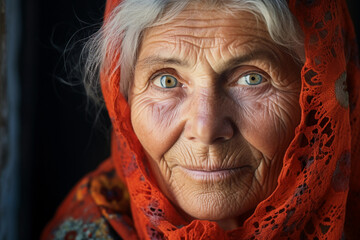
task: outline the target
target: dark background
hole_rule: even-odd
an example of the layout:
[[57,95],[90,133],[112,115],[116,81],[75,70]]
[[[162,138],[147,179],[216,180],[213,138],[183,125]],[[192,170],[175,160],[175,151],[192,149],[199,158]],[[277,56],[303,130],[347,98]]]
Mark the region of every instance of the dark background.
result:
[[[109,121],[104,110],[101,115],[102,121],[95,123],[95,110],[87,111],[86,106],[87,101],[81,86],[69,86],[62,83],[59,79],[72,82],[77,79],[72,77],[64,70],[66,65],[74,66],[71,62],[71,56],[76,56],[79,44],[69,53],[66,45],[73,46],[77,42],[84,42],[85,38],[98,29],[101,23],[106,0],[22,0],[21,4],[22,26],[22,41],[20,62],[21,86],[21,145],[20,149],[21,159],[21,179],[19,240],[39,239],[40,233],[44,226],[52,217],[56,209],[73,185],[88,172],[96,168],[99,163],[109,155]],[[359,29],[360,19],[355,1],[349,1],[350,9],[357,29]]]
[[89,171],[95,169],[97,165],[109,155],[109,143],[108,132],[109,121],[105,118],[100,122],[95,123],[95,109],[86,110],[87,99],[81,86],[70,86],[63,84],[61,80],[68,81],[74,83],[79,80],[68,75],[72,72],[65,71],[65,67],[74,67],[71,56],[76,56],[82,41],[98,29],[101,23],[105,6],[105,0],[22,0],[22,45],[20,61],[21,95],[21,178],[19,239],[23,240],[32,239],[38,239],[41,231],[53,215],[55,210],[74,184]]

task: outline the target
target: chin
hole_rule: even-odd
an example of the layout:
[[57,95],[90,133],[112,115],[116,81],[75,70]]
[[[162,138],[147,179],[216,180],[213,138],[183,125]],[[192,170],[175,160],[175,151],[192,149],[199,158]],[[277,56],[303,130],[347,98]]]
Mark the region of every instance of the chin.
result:
[[238,199],[233,196],[226,195],[220,191],[216,191],[218,192],[208,193],[196,194],[192,196],[188,195],[188,197],[184,196],[180,200],[177,204],[181,209],[185,216],[188,220],[205,220],[217,222],[220,227],[225,230],[232,230],[242,225],[244,220],[252,214],[256,206],[257,202],[253,199],[247,199],[243,195],[239,194]]
[[226,188],[221,184],[209,184],[201,186],[195,184],[190,188],[185,191],[178,192],[175,196],[174,203],[188,216],[192,219],[196,219],[214,221],[220,221],[237,218],[248,212],[252,209],[255,208],[260,199],[252,194],[249,193],[253,192],[247,186],[232,183],[238,187],[230,188],[226,184]]

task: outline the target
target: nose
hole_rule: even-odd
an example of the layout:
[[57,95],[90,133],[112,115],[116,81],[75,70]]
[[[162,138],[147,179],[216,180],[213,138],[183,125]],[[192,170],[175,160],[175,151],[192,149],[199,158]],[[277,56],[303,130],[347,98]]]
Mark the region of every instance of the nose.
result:
[[187,139],[209,145],[219,142],[227,141],[233,137],[235,130],[234,128],[235,124],[231,121],[231,117],[226,113],[230,113],[229,108],[222,97],[214,91],[208,89],[197,94],[195,92],[192,98],[187,120],[185,127],[185,135]]

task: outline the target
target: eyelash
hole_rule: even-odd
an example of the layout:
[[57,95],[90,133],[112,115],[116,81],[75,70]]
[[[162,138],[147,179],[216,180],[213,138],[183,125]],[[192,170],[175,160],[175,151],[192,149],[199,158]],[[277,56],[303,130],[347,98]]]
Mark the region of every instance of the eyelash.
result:
[[[250,71],[248,72],[242,73],[241,75],[235,78],[234,76],[235,81],[234,79],[234,81],[230,81],[232,82],[231,85],[240,85],[242,84],[238,84],[238,81],[243,77],[254,74],[260,75],[262,78],[262,82],[258,84],[252,85],[248,84],[247,86],[251,86],[252,88],[257,87],[261,87],[258,85],[263,85],[269,81],[269,77],[265,76],[266,75],[257,71]],[[245,85],[243,85],[245,86],[247,85]]]
[[158,77],[162,75],[164,75],[168,74],[173,76],[177,78],[179,78],[176,76],[178,76],[176,71],[175,69],[165,68],[163,69],[161,69],[156,71],[152,74],[151,75],[149,79],[149,81],[152,81]]
[[[247,71],[237,76],[236,72],[238,72],[241,70],[231,70],[232,74],[226,74],[226,78],[232,80],[228,80],[225,82],[230,82],[230,86],[241,85],[236,83],[241,79],[239,78],[241,78],[247,75],[254,74],[258,74],[262,76],[263,82],[257,85],[247,85],[252,87],[250,88],[258,88],[265,84],[269,82],[270,77],[265,73],[261,70],[256,69],[256,70]],[[161,69],[152,74],[149,79],[149,80],[152,84],[156,78],[163,76],[161,75],[169,75],[173,76],[178,80],[181,85],[182,83],[181,79],[178,75],[176,70],[171,68],[164,68],[166,69]],[[173,88],[162,88],[155,86],[163,91],[167,91]]]

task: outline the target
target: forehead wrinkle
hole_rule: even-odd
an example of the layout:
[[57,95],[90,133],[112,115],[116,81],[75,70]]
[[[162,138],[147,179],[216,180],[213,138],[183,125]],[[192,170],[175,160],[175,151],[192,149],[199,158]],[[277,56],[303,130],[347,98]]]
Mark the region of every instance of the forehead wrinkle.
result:
[[143,40],[149,44],[152,44],[155,39],[160,37],[169,44],[173,44],[178,45],[180,42],[180,47],[182,47],[181,43],[188,46],[206,49],[219,47],[219,45],[227,44],[233,41],[242,35],[247,38],[256,37],[259,35],[268,35],[267,30],[264,29],[264,24],[258,24],[260,23],[252,13],[241,11],[237,17],[232,14],[225,13],[223,18],[212,18],[223,11],[220,9],[211,9],[210,12],[214,12],[213,14],[209,14],[209,8],[204,9],[201,5],[191,4],[190,6],[172,20],[166,23],[148,28],[145,32]]
[[[183,66],[194,66],[199,64],[201,60],[205,60],[206,64],[215,70],[223,69],[232,64],[250,61],[252,57],[245,58],[241,56],[250,53],[255,49],[260,48],[264,49],[262,46],[266,41],[265,46],[273,45],[266,29],[260,28],[265,26],[259,23],[251,13],[244,12],[237,18],[233,16],[226,16],[225,20],[221,18],[214,19],[205,14],[201,14],[201,12],[191,13],[186,10],[169,22],[161,25],[148,28],[145,32],[142,44],[143,46],[147,45],[145,56],[151,55],[162,54],[162,56],[152,57],[146,59],[142,59],[137,65],[151,65],[155,64]],[[273,61],[276,60],[276,54],[269,58],[270,54],[262,54],[264,59]],[[237,58],[232,62],[230,58]],[[217,13],[222,11],[213,11]]]
[[218,38],[228,38],[237,37],[240,35],[246,36],[250,33],[258,33],[258,35],[268,34],[266,27],[262,24],[251,24],[249,19],[248,21],[242,19],[237,23],[233,22],[224,24],[224,23],[213,24],[209,21],[199,26],[196,26],[190,23],[185,23],[184,25],[180,25],[175,22],[174,23],[152,28],[154,32],[160,32],[160,34],[165,35],[169,37],[177,35],[178,36],[200,38],[207,38],[211,39]]
[[200,27],[204,27],[203,22],[206,26],[210,23],[213,24],[213,22],[221,22],[223,26],[225,22],[227,23],[232,26],[233,21],[239,17],[246,20],[247,22],[252,21],[257,21],[257,17],[251,12],[243,9],[241,10],[236,10],[230,9],[224,6],[220,6],[212,7],[206,4],[202,4],[198,3],[192,4],[190,3],[182,12],[182,13],[177,16],[173,19],[173,22],[186,22],[185,26],[189,26],[188,22],[192,24],[190,26],[202,25]]
[[230,59],[229,60],[225,62],[226,69],[230,69],[237,66],[242,65],[251,61],[260,60],[271,62],[277,61],[277,56],[271,51],[269,51],[265,49],[257,49],[241,56]]
[[[168,45],[172,45],[176,47],[193,47],[201,49],[217,48],[220,45],[226,44],[227,42],[232,41],[238,37],[237,35],[231,36],[227,36],[221,35],[215,31],[211,31],[205,34],[196,34],[196,31],[192,31],[186,32],[185,29],[181,30],[177,29],[178,30],[169,30],[165,32],[155,33],[146,34],[146,38],[144,38],[144,44],[151,45],[155,44],[159,41],[156,40],[157,36],[161,36],[162,41]],[[158,30],[153,29],[156,31]]]
[[[213,50],[218,51],[214,53],[211,52],[206,54],[206,58],[214,70],[219,74],[227,70],[230,70],[238,66],[257,61],[267,62],[271,65],[279,65],[281,61],[280,57],[281,53],[278,48],[273,46],[277,46],[266,39],[257,39],[255,42],[253,39],[249,39],[244,41],[245,40],[234,41],[221,47]],[[215,55],[219,56],[219,59],[213,56]]]
[[234,42],[239,42],[236,40],[240,37],[244,37],[250,40],[255,40],[261,38],[268,41],[270,40],[268,34],[267,30],[262,29],[258,28],[245,27],[241,26],[233,26],[227,30],[222,27],[214,28],[210,30],[203,29],[196,28],[186,27],[180,29],[176,27],[169,28],[163,29],[158,29],[154,28],[145,35],[144,42],[150,45],[157,42],[156,38],[161,36],[163,42],[166,42],[166,44],[174,45],[183,44],[192,47],[203,49],[217,48],[221,46],[231,44]]
[[[234,42],[226,46],[219,48],[208,49],[202,48],[192,48],[188,49],[179,43],[172,47],[171,46],[161,47],[156,55],[151,55],[142,59],[137,62],[136,67],[141,69],[150,67],[156,65],[167,66],[165,65],[189,68],[193,68],[201,64],[206,68],[211,68],[214,73],[221,74],[236,67],[250,62],[259,60],[268,62],[272,65],[277,65],[280,61],[279,57],[276,52],[270,47],[266,47],[268,43],[261,41],[253,41],[250,40],[246,41]],[[160,53],[168,53],[168,56],[164,56]],[[219,61],[215,56],[217,55],[222,59]],[[185,55],[182,51],[190,50]],[[219,51],[215,54],[212,50]]]
[[175,20],[172,22],[167,23],[163,26],[167,25],[171,25],[176,27],[180,29],[182,28],[195,29],[211,29],[215,28],[216,29],[220,27],[229,28],[236,28],[235,25],[246,25],[252,28],[256,26],[261,28],[265,26],[265,24],[252,18],[241,18],[232,17],[232,18],[217,20],[213,18],[197,20],[198,19]]

